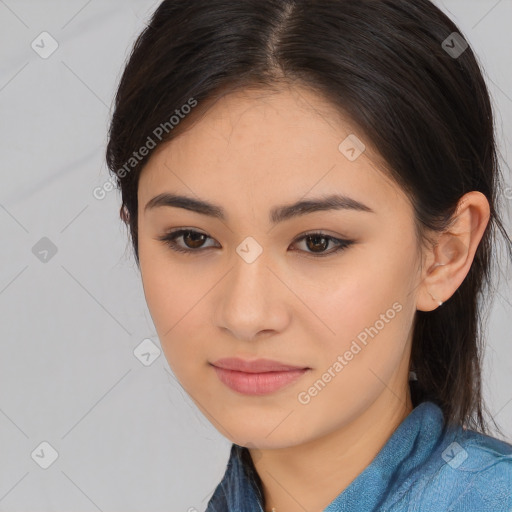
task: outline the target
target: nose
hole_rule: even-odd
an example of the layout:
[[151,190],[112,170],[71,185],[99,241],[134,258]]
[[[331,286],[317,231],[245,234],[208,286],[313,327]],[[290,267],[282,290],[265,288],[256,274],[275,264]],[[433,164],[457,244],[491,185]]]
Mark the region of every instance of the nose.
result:
[[231,270],[221,283],[214,298],[216,306],[214,315],[216,326],[221,329],[228,330],[232,336],[240,340],[250,341],[260,336],[279,332],[285,329],[290,321],[291,311],[291,298],[293,294],[280,279],[276,270],[262,253],[254,262],[249,263],[238,257],[234,259],[234,264]]

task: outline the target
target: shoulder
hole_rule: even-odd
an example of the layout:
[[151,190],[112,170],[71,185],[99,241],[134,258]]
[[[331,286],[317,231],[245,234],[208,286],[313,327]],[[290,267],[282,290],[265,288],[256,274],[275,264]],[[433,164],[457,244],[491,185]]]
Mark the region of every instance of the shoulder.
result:
[[405,487],[395,495],[398,499],[389,510],[408,510],[462,512],[512,512],[512,445],[493,437],[458,427],[444,432],[435,448],[422,466],[410,476]]
[[441,451],[441,456],[446,463],[442,467],[442,472],[448,480],[454,482],[454,489],[451,495],[450,511],[474,511],[512,512],[512,445],[500,440],[474,431],[457,429],[453,435],[448,435],[444,444],[450,443]]

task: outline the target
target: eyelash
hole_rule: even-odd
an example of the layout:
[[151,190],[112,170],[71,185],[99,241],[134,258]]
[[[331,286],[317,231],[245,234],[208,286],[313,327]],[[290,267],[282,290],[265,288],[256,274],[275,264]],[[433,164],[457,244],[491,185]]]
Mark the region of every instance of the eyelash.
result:
[[[185,249],[177,244],[175,240],[187,233],[191,233],[195,235],[203,235],[208,238],[212,238],[203,233],[192,229],[180,229],[170,232],[156,239],[163,242],[173,251],[190,255],[193,253],[201,252],[207,249],[202,248],[194,249]],[[302,235],[293,242],[294,244],[303,240],[309,237],[313,237],[318,236],[327,239],[328,243],[332,241],[338,244],[339,246],[329,252],[320,253],[316,253],[304,251],[309,255],[315,258],[320,258],[333,255],[347,248],[355,242],[355,241],[336,238],[325,234],[321,232],[312,232]]]

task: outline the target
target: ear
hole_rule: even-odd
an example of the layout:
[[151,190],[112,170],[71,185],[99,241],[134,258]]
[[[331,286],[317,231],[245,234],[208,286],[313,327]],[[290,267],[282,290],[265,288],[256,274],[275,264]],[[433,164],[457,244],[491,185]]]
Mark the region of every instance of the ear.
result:
[[129,214],[127,207],[123,204],[120,209],[120,217],[125,224],[128,224],[129,222],[130,215]]
[[417,309],[423,311],[431,311],[439,307],[439,301],[446,302],[458,288],[464,280],[470,269],[477,249],[490,218],[490,207],[485,195],[477,191],[471,191],[464,195],[459,201],[450,226],[447,230],[439,235],[434,246],[428,253],[422,269],[422,276],[417,296]]

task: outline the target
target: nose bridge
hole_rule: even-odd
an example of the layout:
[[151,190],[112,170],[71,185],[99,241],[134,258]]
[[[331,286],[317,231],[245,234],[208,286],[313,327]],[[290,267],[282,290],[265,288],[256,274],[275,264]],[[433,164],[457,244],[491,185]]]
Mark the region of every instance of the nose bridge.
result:
[[232,306],[239,306],[248,312],[264,306],[268,301],[271,286],[269,282],[270,278],[275,278],[267,267],[269,264],[268,258],[262,252],[256,256],[254,247],[248,246],[243,242],[237,249],[237,254],[234,260],[234,267],[227,281],[225,293],[226,298],[231,302],[233,302]]
[[250,240],[246,239],[237,247],[232,269],[227,276],[221,291],[217,309],[217,317],[219,325],[230,330],[237,337],[251,339],[261,330],[273,330],[282,328],[282,323],[284,319],[284,310],[279,305],[279,293],[276,287],[276,277],[268,267],[272,266],[267,254],[263,249],[254,239]]

